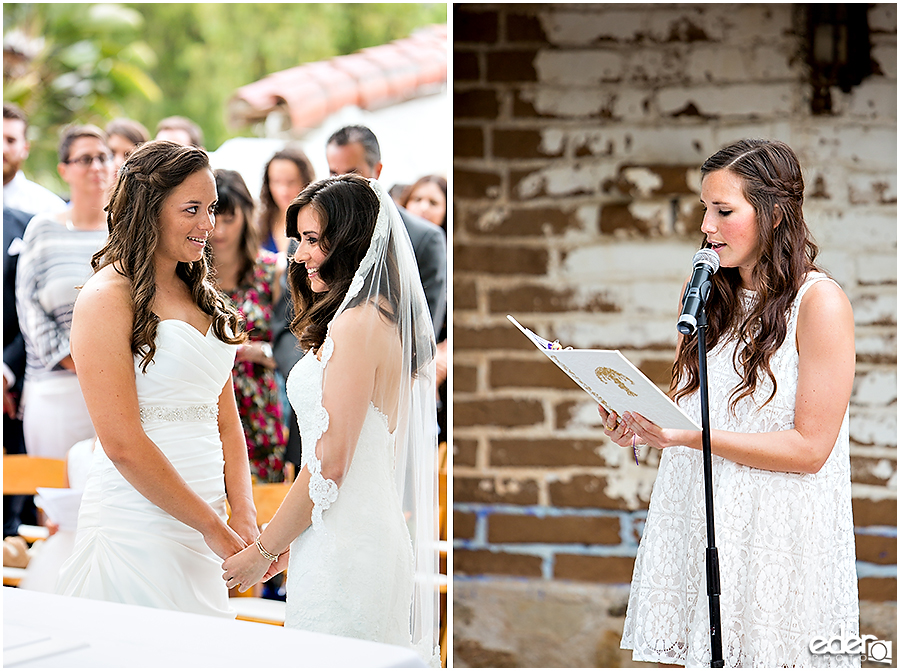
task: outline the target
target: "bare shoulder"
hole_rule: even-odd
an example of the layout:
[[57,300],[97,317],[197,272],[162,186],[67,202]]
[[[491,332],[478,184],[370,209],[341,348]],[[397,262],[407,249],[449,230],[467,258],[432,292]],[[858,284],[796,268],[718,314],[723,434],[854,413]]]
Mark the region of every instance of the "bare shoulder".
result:
[[853,314],[850,302],[842,288],[833,281],[821,280],[812,284],[803,296],[799,310],[799,317],[800,323],[807,323],[818,324],[835,320],[848,321],[851,325],[853,321]]
[[380,310],[373,303],[367,302],[342,312],[333,322],[331,328],[331,336],[336,345],[343,343],[351,343],[361,350],[382,347],[396,330]]
[[131,284],[127,278],[116,272],[112,265],[107,265],[92,276],[83,286],[76,301],[73,318],[88,317],[98,321],[121,321],[126,320],[130,322],[132,315]]

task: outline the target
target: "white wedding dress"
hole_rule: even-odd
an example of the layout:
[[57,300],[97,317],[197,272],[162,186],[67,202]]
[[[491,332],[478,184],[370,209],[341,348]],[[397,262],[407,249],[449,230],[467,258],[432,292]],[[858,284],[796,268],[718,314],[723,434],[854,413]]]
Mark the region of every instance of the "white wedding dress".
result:
[[[228,591],[222,578],[221,560],[205,543],[200,532],[180,522],[147,500],[123,477],[99,445],[94,454],[79,513],[77,536],[74,551],[61,570],[56,592],[67,595],[227,617],[236,615],[228,604]],[[231,374],[236,348],[217,339],[210,328],[205,336],[187,322],[169,319],[158,323],[156,354],[145,375],[140,368],[140,357],[135,357],[136,384],[143,428],[193,490],[212,506],[222,519],[226,519],[223,451],[217,423],[218,397]]]
[[310,352],[295,365],[287,381],[287,392],[297,417],[304,447],[301,466],[306,465],[311,475],[310,495],[314,505],[311,525],[291,545],[287,581],[286,626],[301,629],[411,647],[410,608],[413,590],[413,548],[393,478],[394,437],[389,430],[387,417],[370,402],[351,464],[338,491],[334,482],[321,477],[321,465],[315,454],[316,443],[328,427],[330,418],[322,403],[323,371],[334,349],[334,342],[328,336],[320,348],[321,360]]

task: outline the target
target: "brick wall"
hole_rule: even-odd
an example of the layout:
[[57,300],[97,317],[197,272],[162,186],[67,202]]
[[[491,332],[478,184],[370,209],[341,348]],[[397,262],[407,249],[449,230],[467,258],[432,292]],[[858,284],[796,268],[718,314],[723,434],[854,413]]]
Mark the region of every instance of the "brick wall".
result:
[[551,593],[596,593],[617,626],[658,463],[658,453],[644,451],[641,465],[603,436],[595,404],[506,321],[508,312],[539,334],[575,347],[618,348],[664,389],[668,385],[680,288],[700,241],[699,164],[720,147],[743,136],[787,141],[801,158],[807,185],[805,214],[821,250],[820,263],[841,283],[855,308],[857,371],[851,406],[851,453],[860,596],[881,608],[896,595],[896,5],[867,5],[874,72],[848,91],[826,89],[832,113],[815,115],[804,43],[808,9],[790,4],[700,5],[454,5],[454,372],[454,635],[457,665],[593,665],[606,661],[619,640],[607,630],[579,652],[552,654],[538,625],[510,624],[527,607],[521,580],[534,584],[541,611],[553,613]]

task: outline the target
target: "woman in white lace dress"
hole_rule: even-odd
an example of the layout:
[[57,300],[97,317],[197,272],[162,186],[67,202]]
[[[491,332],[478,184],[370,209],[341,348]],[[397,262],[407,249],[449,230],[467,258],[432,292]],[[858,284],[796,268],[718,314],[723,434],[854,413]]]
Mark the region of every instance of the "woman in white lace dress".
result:
[[[848,410],[855,365],[853,318],[850,303],[840,287],[815,266],[817,251],[802,215],[803,181],[798,160],[787,144],[744,139],[710,156],[701,169],[701,201],[705,209],[701,231],[722,262],[708,300],[708,367],[716,542],[720,561],[723,658],[728,667],[859,666],[859,655],[811,654],[810,641],[816,637],[858,636],[858,605],[849,467]],[[636,560],[622,642],[636,660],[693,666],[710,665],[709,621],[705,571],[706,528],[700,432],[660,428],[639,415],[609,416],[601,409],[607,435],[623,447],[637,441],[662,450],[659,471]],[[676,401],[700,425],[697,337],[680,338],[672,383]]]
[[291,327],[308,353],[293,368],[287,382],[288,395],[297,417],[304,447],[300,471],[285,500],[254,546],[223,562],[225,584],[244,589],[285,568],[288,553],[286,626],[416,648],[425,660],[436,664],[436,474],[435,345],[433,328],[409,238],[398,211],[381,184],[354,175],[342,175],[311,184],[287,207],[287,235],[300,241],[288,274],[297,317]]

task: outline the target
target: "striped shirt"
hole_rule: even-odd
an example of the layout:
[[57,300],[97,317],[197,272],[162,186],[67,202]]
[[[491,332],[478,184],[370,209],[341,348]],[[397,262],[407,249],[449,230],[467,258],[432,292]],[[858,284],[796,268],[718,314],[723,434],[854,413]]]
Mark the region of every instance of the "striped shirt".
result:
[[73,310],[79,287],[93,274],[90,265],[91,256],[105,244],[108,235],[105,228],[98,230],[72,230],[45,214],[39,214],[30,221],[23,236],[23,250],[20,255],[16,277],[16,301],[19,321],[26,348],[26,379],[41,380],[63,374],[70,375],[59,363],[70,354],[69,341]]

